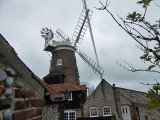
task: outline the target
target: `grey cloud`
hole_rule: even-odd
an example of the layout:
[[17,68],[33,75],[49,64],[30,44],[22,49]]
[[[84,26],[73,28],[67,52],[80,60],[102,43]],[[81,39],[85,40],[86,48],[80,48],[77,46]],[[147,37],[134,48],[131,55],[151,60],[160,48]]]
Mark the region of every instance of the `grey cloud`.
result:
[[[40,31],[42,27],[46,27],[51,28],[55,32],[58,27],[70,37],[72,37],[73,32],[82,9],[82,2],[73,0],[46,0],[48,1],[41,0],[37,1],[29,0],[16,0],[12,1],[6,0],[2,0],[0,3],[0,17],[1,15],[0,24],[0,32],[9,42],[15,49],[20,57],[33,72],[42,78],[44,76],[48,73],[50,58],[47,53],[43,51],[44,45],[44,41],[40,35]],[[159,78],[151,74],[151,77],[143,77],[143,79],[138,79],[136,83],[134,80],[138,77],[145,75],[150,73],[132,73],[125,70],[118,66],[114,61],[119,61],[121,62],[126,61],[131,62],[137,67],[145,67],[145,65],[139,60],[139,56],[142,52],[134,46],[137,44],[117,25],[106,11],[99,11],[94,8],[100,6],[99,2],[94,0],[87,0],[88,6],[94,12],[91,21],[93,31],[99,60],[101,67],[105,70],[104,74],[104,78],[111,84],[115,83],[117,86],[135,89],[142,90],[139,82],[147,79],[147,83],[149,80],[154,81],[153,78]],[[81,81],[85,81],[91,83],[96,87],[99,83],[101,81],[83,61],[80,57],[77,57],[77,61],[79,69]],[[128,12],[140,7],[134,6],[134,1],[128,1],[130,4],[121,0],[120,1],[114,0],[110,4],[109,8],[117,18],[117,14],[124,17]],[[90,37],[88,30],[81,45],[77,46],[84,51],[90,57],[95,60],[95,58]],[[145,90],[143,91],[147,91],[148,87],[144,86]]]

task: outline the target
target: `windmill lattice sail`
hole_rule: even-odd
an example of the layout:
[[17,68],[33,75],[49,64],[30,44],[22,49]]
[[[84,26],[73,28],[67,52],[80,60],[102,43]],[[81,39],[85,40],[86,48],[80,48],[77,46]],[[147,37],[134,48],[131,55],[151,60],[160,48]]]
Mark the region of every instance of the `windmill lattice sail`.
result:
[[90,19],[92,15],[92,11],[88,10],[90,9],[85,10],[83,9],[80,16],[75,29],[72,37],[72,41],[74,41],[74,45],[75,47],[77,43],[81,43],[82,39],[83,40],[85,33],[87,29],[88,23],[87,22],[87,18]]
[[[44,37],[46,42],[45,43],[45,51],[50,51],[53,55],[53,52],[57,50],[61,50],[63,54],[63,50],[65,49],[68,50],[72,52],[74,52],[76,51],[80,56],[92,69],[96,74],[97,75],[101,78],[102,78],[104,70],[100,67],[96,50],[96,48],[92,31],[90,20],[93,13],[93,12],[88,9],[87,7],[86,0],[82,0],[83,4],[83,9],[79,18],[71,39],[62,31],[58,28],[55,34],[56,38],[53,39],[53,35],[54,35],[51,30],[52,29],[44,28],[46,29],[42,29],[41,35],[42,33],[42,37]],[[78,45],[77,47],[78,42],[80,45],[84,37],[86,31],[89,26],[89,31],[90,33],[93,46],[96,57],[97,64],[96,62],[95,62],[90,58],[83,52],[79,50],[78,52]],[[67,55],[66,57],[68,57]]]
[[96,74],[98,76],[102,79],[103,74],[104,70],[99,66],[100,65],[95,62],[90,58],[83,52],[80,50],[76,52],[81,56],[81,57],[92,69]]
[[[96,57],[97,64],[99,64],[98,56],[97,53],[95,44],[93,34],[91,25],[90,20],[87,16],[87,20],[89,28],[91,38],[94,50]],[[83,4],[84,10],[87,11],[87,7],[86,0],[82,0]]]
[[59,41],[62,41],[69,40],[69,37],[62,31],[58,28],[56,31],[56,34],[55,35]]

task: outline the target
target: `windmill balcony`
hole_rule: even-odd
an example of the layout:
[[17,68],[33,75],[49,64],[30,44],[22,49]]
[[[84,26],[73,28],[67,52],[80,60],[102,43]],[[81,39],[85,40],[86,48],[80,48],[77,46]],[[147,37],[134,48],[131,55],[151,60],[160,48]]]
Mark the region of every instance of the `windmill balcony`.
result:
[[71,40],[56,41],[58,40],[45,40],[45,44],[44,49],[46,51],[53,51],[56,47],[61,46],[69,46],[73,47],[70,41]]

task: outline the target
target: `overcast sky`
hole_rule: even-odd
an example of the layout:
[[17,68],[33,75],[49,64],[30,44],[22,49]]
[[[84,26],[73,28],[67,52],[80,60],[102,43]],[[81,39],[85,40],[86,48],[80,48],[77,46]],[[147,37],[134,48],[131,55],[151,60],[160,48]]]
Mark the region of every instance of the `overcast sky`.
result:
[[[22,0],[0,0],[0,32],[6,39],[14,48],[24,63],[37,75],[41,78],[48,74],[49,70],[50,57],[44,50],[44,40],[41,36],[40,31],[43,27],[51,28],[54,33],[58,27],[71,38],[83,7],[82,0]],[[155,79],[159,80],[160,75],[155,73],[139,72],[133,73],[125,70],[116,64],[116,61],[123,63],[123,61],[131,62],[135,67],[140,68],[145,68],[145,64],[139,60],[139,56],[143,53],[136,47],[136,42],[123,31],[113,20],[109,14],[105,11],[98,11],[93,7],[101,7],[101,6],[98,0],[87,0],[88,8],[92,10],[93,14],[91,19],[91,23],[96,46],[99,60],[101,66],[104,70],[103,78],[108,81],[112,86],[113,82],[116,86],[131,89],[142,91],[146,92],[150,86],[149,87],[144,85],[140,84],[140,82],[147,83],[155,83]],[[135,4],[137,0],[111,0],[108,8],[115,16],[119,15],[124,18],[130,12],[136,9],[141,10],[140,6]],[[76,54],[80,77],[80,82],[87,82],[92,84],[96,87],[102,79],[96,76],[84,61]],[[78,47],[94,60],[96,60],[95,58],[93,49],[89,32],[88,29],[82,43]],[[154,5],[149,9],[153,12],[147,16],[150,20],[157,17],[156,13],[159,13],[159,8]],[[105,0],[101,1],[105,3]]]

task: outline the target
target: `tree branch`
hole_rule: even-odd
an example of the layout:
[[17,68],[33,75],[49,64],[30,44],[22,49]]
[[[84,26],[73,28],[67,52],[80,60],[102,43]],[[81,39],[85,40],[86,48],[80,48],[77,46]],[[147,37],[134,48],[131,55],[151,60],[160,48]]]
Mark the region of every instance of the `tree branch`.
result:
[[[132,72],[142,71],[142,72],[156,72],[156,73],[160,73],[160,71],[157,71],[157,70],[150,70],[150,71],[148,69],[136,69],[132,66],[132,64],[129,64],[129,63],[125,62],[126,65],[128,66],[127,68],[125,65],[123,65],[117,61],[116,62],[121,67],[127,70]],[[130,67],[128,68],[128,67]]]

